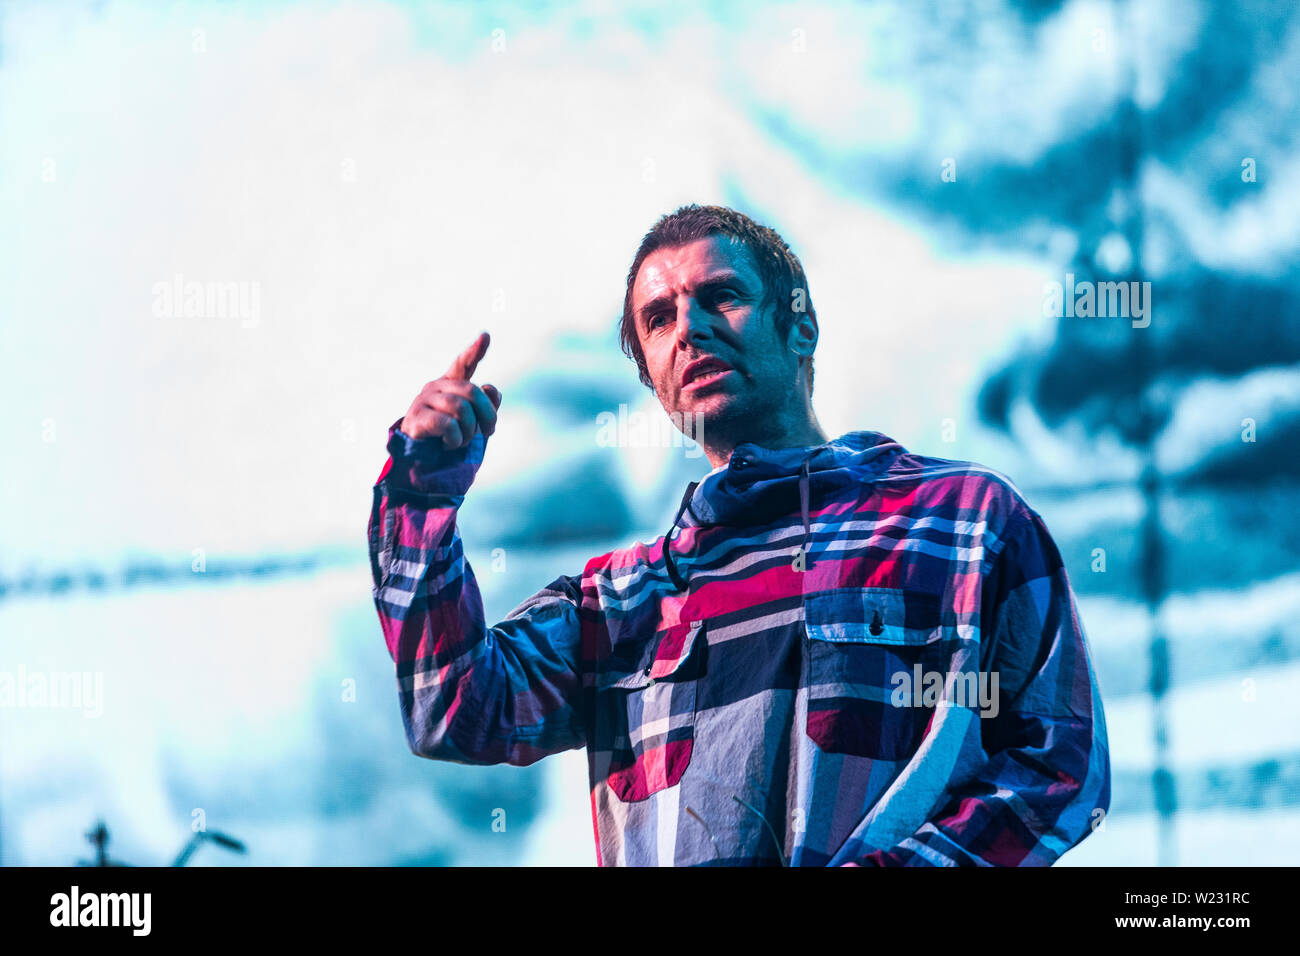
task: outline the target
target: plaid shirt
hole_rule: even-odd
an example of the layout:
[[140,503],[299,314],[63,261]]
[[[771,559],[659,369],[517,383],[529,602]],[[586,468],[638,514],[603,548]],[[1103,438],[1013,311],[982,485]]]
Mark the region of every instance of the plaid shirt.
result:
[[456,513],[483,459],[486,440],[480,432],[466,448],[448,451],[436,440],[412,440],[393,425],[368,527],[375,603],[396,673],[407,743],[420,756],[465,763],[527,765],[555,752],[586,747],[597,861],[601,865],[1050,865],[1098,826],[1110,804],[1110,772],[1103,706],[1067,573],[1045,525],[1004,475],[978,465],[915,455],[880,433],[856,430],[817,447],[777,450],[741,443],[727,462],[690,487],[669,536],[590,559],[579,576],[560,576],[490,628],[456,526]]

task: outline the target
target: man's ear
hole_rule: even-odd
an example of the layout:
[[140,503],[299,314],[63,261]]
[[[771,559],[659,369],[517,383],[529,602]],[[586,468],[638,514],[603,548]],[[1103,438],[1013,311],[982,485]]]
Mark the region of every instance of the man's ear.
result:
[[796,313],[787,338],[787,345],[792,351],[801,356],[811,357],[815,351],[819,335],[818,326],[815,317],[808,313]]

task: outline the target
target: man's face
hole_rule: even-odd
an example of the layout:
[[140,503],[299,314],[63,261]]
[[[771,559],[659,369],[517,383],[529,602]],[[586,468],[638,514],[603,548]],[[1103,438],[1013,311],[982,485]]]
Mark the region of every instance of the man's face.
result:
[[799,408],[797,389],[798,355],[777,335],[770,309],[762,309],[763,287],[744,244],[724,236],[711,236],[683,246],[656,250],[643,261],[633,285],[632,313],[650,377],[663,408],[669,413],[703,414],[704,430],[738,442],[759,440]]

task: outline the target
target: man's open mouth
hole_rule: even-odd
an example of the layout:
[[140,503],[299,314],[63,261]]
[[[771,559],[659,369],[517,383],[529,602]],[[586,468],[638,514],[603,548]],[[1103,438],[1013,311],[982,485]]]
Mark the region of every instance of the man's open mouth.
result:
[[686,367],[682,376],[682,387],[701,386],[717,380],[732,370],[731,366],[719,359],[713,358],[708,358],[694,361]]

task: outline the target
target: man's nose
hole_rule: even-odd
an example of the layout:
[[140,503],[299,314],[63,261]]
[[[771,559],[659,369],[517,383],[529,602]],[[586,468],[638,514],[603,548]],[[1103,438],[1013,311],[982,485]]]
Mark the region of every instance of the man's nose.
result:
[[676,333],[679,345],[685,346],[699,344],[711,339],[713,334],[712,323],[714,317],[692,296],[680,303],[678,308]]

